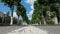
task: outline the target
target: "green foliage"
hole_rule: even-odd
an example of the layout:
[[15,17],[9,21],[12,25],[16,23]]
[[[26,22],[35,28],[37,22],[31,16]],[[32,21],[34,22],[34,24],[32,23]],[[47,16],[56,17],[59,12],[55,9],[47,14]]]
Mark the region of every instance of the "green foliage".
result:
[[25,7],[22,5],[21,10],[21,15],[23,18],[23,20],[27,22],[28,25],[29,23],[28,16],[27,16]]
[[50,19],[49,19],[46,21],[48,25],[54,25],[54,22]]
[[[13,15],[14,5],[18,6],[19,5],[20,5],[21,0],[2,0],[0,1],[4,3],[4,5],[8,5],[9,8],[10,6],[11,13],[11,17],[13,17]],[[13,18],[11,18],[11,22],[10,25],[14,24],[13,23],[12,20],[13,22]],[[19,6],[19,8],[20,8],[20,7]],[[18,15],[19,15],[19,14],[18,13]]]
[[[42,22],[43,17],[42,16],[44,11],[45,13],[46,9],[47,6],[41,5],[39,2],[40,0],[36,1],[34,3],[34,11],[32,17],[33,22],[32,20],[32,22],[38,23]],[[43,0],[41,0],[41,1],[42,1]]]
[[[32,23],[36,23],[39,22],[37,23],[42,22],[43,25],[44,21],[43,23],[43,18],[44,18],[47,23],[50,24],[54,24],[54,22],[52,20],[51,16],[57,16],[56,15],[58,14],[57,10],[58,11],[57,7],[58,7],[56,3],[57,3],[57,0],[36,0],[34,3],[34,11],[32,15],[32,20],[31,21]],[[50,11],[51,13],[51,15],[50,17],[47,13],[47,11]],[[42,16],[43,14],[43,17]],[[49,18],[48,19],[48,17],[49,17]]]
[[[42,25],[44,23],[43,20],[43,18],[45,19],[48,25],[49,24],[54,24],[52,20],[51,21],[52,17],[57,16],[58,18],[59,14],[58,10],[59,11],[58,9],[58,5],[55,4],[59,2],[56,0],[36,0],[34,3],[34,11],[32,15],[32,19],[33,20],[29,21],[27,16],[25,7],[22,5],[21,6],[21,2],[20,4],[21,0],[2,0],[0,1],[5,3],[4,4],[9,6],[12,12],[13,15],[14,5],[17,6],[16,15],[17,13],[18,17],[21,15],[24,21],[25,21],[29,24],[28,22],[32,23],[30,24],[34,23],[38,23],[42,22]],[[48,16],[47,13],[48,9],[50,12],[51,16]],[[41,16],[43,15],[43,17]],[[8,14],[8,13],[7,12],[7,14]]]
[[16,13],[18,17],[21,15],[21,11],[16,10]]
[[16,13],[18,16],[19,18],[20,14],[25,22],[26,21],[29,25],[28,21],[29,22],[26,12],[26,10],[24,6],[18,3]]
[[27,12],[21,14],[22,18],[23,16],[23,21],[26,21],[28,25],[29,23],[29,21],[26,13]]
[[19,2],[21,2],[21,0],[2,0],[0,1],[5,3],[4,4],[9,6],[11,9],[14,5],[18,5]]

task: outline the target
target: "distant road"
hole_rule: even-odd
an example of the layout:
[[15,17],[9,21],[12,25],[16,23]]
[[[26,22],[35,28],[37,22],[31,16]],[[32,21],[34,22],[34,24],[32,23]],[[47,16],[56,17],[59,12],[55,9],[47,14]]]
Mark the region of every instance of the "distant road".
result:
[[[35,26],[37,27],[44,30],[48,31],[49,34],[60,34],[60,26]],[[0,34],[5,34],[12,31],[16,29],[18,29],[22,27],[25,27],[23,26],[4,26],[6,27],[2,26],[4,27],[0,27]]]

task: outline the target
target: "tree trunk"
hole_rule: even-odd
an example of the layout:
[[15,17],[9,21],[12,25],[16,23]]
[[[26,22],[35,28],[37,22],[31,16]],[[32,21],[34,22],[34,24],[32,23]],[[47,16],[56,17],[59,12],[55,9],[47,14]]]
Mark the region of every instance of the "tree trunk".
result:
[[18,20],[17,24],[19,24],[19,17],[18,15]]
[[58,20],[56,16],[52,19],[56,25],[57,23],[58,25]]
[[55,17],[55,24],[58,24],[58,20],[56,16]]
[[11,20],[10,25],[13,25],[13,8],[9,9],[11,10]]
[[2,17],[2,23],[4,23],[4,17]]
[[39,24],[40,26],[41,24],[41,20]]
[[44,16],[42,14],[43,22],[44,20],[44,25],[46,25],[46,22]]
[[13,25],[13,17],[11,15],[11,20],[10,25]]

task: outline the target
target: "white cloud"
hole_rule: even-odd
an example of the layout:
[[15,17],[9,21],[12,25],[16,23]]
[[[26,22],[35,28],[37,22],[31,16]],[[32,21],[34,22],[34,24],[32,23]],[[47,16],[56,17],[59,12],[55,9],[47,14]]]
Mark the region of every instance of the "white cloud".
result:
[[31,9],[30,14],[33,14],[33,10],[32,11]]
[[30,11],[28,17],[29,15],[29,20],[33,19],[32,18],[32,16],[34,8],[33,7],[35,6],[31,5],[31,9],[33,10]]
[[34,4],[33,6],[34,2],[35,1],[37,0],[26,0],[25,2],[31,5],[31,9],[33,9],[28,13],[30,14],[27,14],[29,18],[29,20],[31,20],[34,8]]
[[34,8],[33,9],[34,5],[33,5],[35,0],[26,0],[25,2],[31,5],[31,9],[33,10]]
[[33,4],[35,0],[27,0],[24,2],[31,4]]
[[34,5],[32,3],[31,8],[32,9],[34,9]]
[[34,5],[31,5],[31,9],[32,9],[30,12],[30,14],[33,14],[34,9]]
[[31,14],[27,14],[29,18],[30,21],[32,17],[31,18]]
[[32,18],[33,10],[32,10],[27,14],[29,18],[30,21]]

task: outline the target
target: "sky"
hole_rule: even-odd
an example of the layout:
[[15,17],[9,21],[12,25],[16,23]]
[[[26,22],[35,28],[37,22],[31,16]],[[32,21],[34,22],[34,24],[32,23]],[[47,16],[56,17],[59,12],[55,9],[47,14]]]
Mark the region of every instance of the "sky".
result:
[[[21,3],[26,9],[26,12],[29,19],[31,20],[34,8],[33,9],[34,6],[33,5],[35,0],[22,0]],[[10,14],[11,14],[10,8],[6,5],[5,7],[4,3],[0,2],[0,11],[6,14],[9,10]],[[16,6],[14,6],[14,8],[13,17],[17,17],[16,12],[15,13],[16,9]]]

